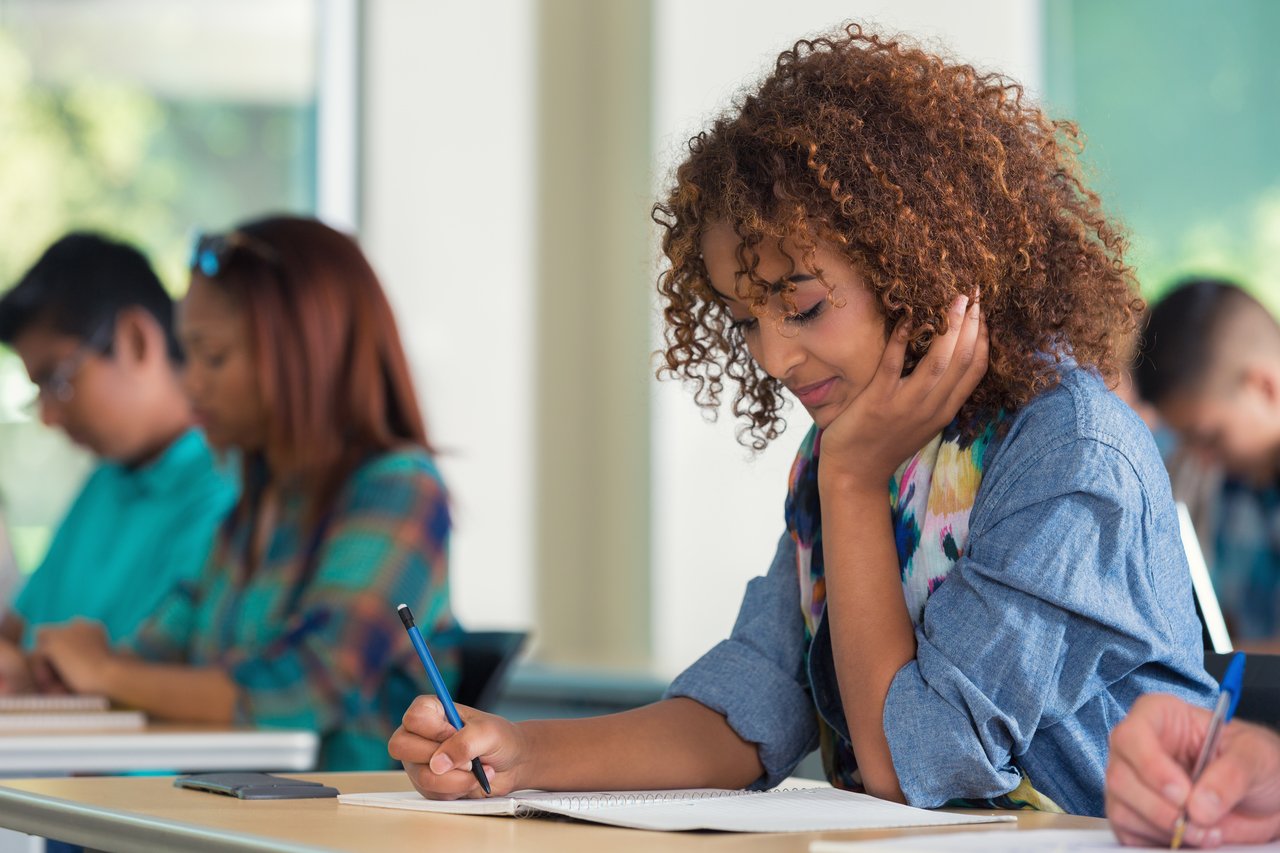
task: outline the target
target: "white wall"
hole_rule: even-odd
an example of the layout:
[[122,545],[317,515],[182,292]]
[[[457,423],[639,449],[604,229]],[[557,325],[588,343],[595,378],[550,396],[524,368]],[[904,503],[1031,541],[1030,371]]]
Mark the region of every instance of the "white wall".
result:
[[369,0],[366,6],[364,57],[362,240],[390,294],[454,504],[455,526],[451,574],[456,612],[468,627],[527,626],[532,615],[531,465],[533,413],[531,407],[533,311],[532,221],[533,159],[532,3],[512,0],[459,3],[420,3],[415,0]]
[[[782,526],[787,468],[811,421],[798,405],[793,406],[788,431],[755,460],[734,440],[734,420],[726,413],[715,426],[706,424],[688,393],[672,382],[662,382],[654,388],[653,431],[653,624],[655,668],[664,675],[677,672],[725,635],[731,627],[746,581],[766,570]],[[665,186],[685,140],[699,130],[708,117],[725,108],[744,82],[759,78],[797,38],[829,30],[850,18],[921,38],[978,67],[1002,72],[1024,84],[1034,94],[1041,86],[1040,3],[1032,0],[989,0],[980,4],[938,0],[882,0],[850,3],[833,0],[657,0],[655,110],[658,192]]]

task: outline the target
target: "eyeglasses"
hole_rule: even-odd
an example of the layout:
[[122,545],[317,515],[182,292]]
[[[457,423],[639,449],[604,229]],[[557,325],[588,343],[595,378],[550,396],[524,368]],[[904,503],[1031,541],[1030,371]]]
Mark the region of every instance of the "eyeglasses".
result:
[[261,240],[238,231],[232,231],[224,234],[208,233],[198,235],[193,244],[189,265],[190,270],[197,271],[209,278],[215,278],[224,270],[232,255],[238,250],[246,250],[263,260],[273,265],[279,264],[279,257],[275,250]]
[[103,354],[111,348],[115,334],[115,316],[101,325],[72,353],[57,364],[47,377],[36,383],[37,394],[28,404],[28,409],[35,409],[41,401],[65,404],[74,397],[75,389],[74,380],[90,357]]

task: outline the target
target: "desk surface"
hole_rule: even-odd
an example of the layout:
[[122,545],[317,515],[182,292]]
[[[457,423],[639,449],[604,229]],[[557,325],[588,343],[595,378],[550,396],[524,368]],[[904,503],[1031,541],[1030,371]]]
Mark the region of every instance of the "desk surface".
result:
[[0,775],[59,773],[114,773],[147,770],[178,772],[228,770],[278,770],[307,771],[315,766],[319,743],[315,732],[298,730],[241,730],[191,724],[154,723],[139,731],[0,732]]
[[[288,853],[323,851],[441,851],[528,851],[542,853],[606,850],[616,853],[662,850],[740,853],[807,853],[810,842],[816,838],[860,840],[931,831],[961,832],[975,827],[948,826],[935,829],[776,834],[660,833],[542,819],[432,814],[342,805],[333,800],[246,801],[172,787],[172,777],[139,778],[33,779],[0,781],[0,826],[109,851],[268,851]],[[345,793],[408,790],[408,780],[402,772],[350,774],[299,774],[331,785]],[[1018,815],[1017,829],[1104,828],[1103,820],[1025,812]],[[1013,831],[1013,824],[994,824],[975,828]]]

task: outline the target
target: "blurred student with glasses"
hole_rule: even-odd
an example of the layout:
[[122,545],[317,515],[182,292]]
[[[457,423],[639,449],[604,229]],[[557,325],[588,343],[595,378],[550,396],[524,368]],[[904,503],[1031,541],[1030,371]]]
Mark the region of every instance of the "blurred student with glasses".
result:
[[55,242],[0,302],[0,340],[19,355],[36,389],[33,405],[44,424],[57,428],[98,457],[98,462],[54,535],[47,554],[0,622],[0,692],[22,692],[60,687],[21,647],[31,645],[36,627],[82,617],[96,620],[112,640],[125,639],[181,582],[194,578],[207,557],[217,526],[235,501],[234,478],[219,470],[212,452],[194,423],[193,412],[181,386],[182,353],[173,330],[173,302],[143,255],[135,248],[94,234],[72,233]]
[[390,306],[368,261],[352,239],[312,219],[274,217],[242,225],[228,233],[200,238],[193,253],[191,285],[179,311],[179,334],[188,357],[184,379],[198,419],[212,445],[241,452],[243,494],[221,530],[202,575],[166,600],[128,643],[112,645],[99,625],[86,621],[41,630],[36,646],[74,692],[102,694],[159,719],[310,728],[321,735],[320,767],[334,771],[390,768],[385,743],[415,695],[431,689],[397,614],[398,603],[409,603],[447,676],[456,676],[456,646],[446,567],[450,517],[446,491],[435,464]]

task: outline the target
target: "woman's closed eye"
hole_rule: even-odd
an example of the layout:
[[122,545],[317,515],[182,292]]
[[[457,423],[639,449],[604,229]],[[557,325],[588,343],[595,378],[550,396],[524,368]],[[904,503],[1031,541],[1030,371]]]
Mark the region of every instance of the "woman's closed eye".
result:
[[210,369],[217,369],[222,367],[226,362],[230,352],[227,348],[222,350],[210,351],[206,350],[194,355],[198,358],[202,365]]
[[827,298],[821,298],[808,309],[802,312],[790,313],[784,316],[784,322],[800,326],[806,325],[816,319],[822,312],[827,302]]
[[[795,312],[784,314],[781,322],[796,326],[803,326],[817,319],[822,313],[828,301],[825,297],[817,301],[809,308],[802,312]],[[745,318],[734,320],[731,324],[731,328],[743,334],[753,331],[758,327],[758,319],[752,315]]]

